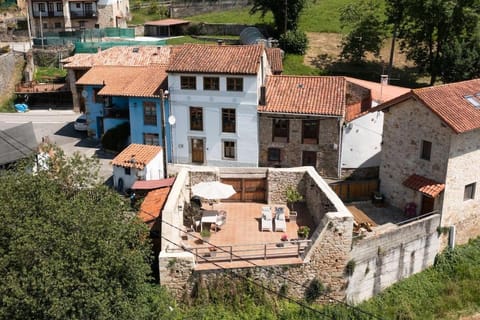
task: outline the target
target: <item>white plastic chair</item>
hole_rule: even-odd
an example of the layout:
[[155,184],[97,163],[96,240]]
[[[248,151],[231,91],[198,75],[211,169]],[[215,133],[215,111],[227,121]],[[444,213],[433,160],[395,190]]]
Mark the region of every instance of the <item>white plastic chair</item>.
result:
[[271,210],[264,210],[262,207],[261,226],[261,231],[268,230],[268,231],[272,231],[273,229],[272,223],[273,225]]
[[277,213],[275,216],[275,231],[279,231],[286,232],[286,224],[285,215],[282,211],[282,213]]

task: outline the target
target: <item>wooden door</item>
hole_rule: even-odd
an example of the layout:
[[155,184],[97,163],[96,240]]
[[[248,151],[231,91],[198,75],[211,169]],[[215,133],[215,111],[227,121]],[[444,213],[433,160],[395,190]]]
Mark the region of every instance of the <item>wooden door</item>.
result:
[[204,163],[204,143],[203,139],[193,138],[191,140],[191,146],[192,162],[195,163]]
[[435,199],[431,197],[428,197],[424,195],[422,195],[421,211],[420,212],[421,215],[429,213],[433,211],[434,209],[434,205]]
[[232,185],[237,193],[228,199],[222,200],[223,201],[231,201],[254,202],[266,202],[266,179],[261,178],[257,179],[230,178],[229,178],[221,179],[221,182]]

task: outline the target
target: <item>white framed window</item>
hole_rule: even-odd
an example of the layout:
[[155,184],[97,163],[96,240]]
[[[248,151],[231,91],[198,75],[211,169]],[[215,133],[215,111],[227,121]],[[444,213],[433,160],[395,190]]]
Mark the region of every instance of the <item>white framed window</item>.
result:
[[465,201],[476,198],[475,197],[476,185],[476,183],[473,183],[466,185],[464,191],[464,201]]
[[224,140],[223,143],[223,159],[231,160],[235,160],[236,158],[236,142],[231,140]]

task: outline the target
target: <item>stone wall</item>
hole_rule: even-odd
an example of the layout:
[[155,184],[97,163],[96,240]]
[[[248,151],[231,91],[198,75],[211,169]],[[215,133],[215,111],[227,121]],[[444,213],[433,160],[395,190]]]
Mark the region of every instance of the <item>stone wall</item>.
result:
[[[462,134],[454,135],[451,140],[450,156],[446,180],[446,187],[444,192],[442,214],[442,226],[449,227],[455,224],[456,228],[456,243],[461,244],[466,243],[469,239],[480,235],[480,224],[478,223],[480,215],[480,170],[478,170],[478,164],[480,161],[480,130],[474,130]],[[464,199],[465,186],[473,183],[477,184],[473,199]]]
[[180,18],[208,12],[219,11],[241,7],[248,5],[249,1],[247,0],[218,0],[214,1],[208,0],[204,0],[200,1],[183,1],[183,3],[177,3],[173,5],[169,8],[169,16],[172,18]]
[[[388,202],[397,207],[404,208],[407,203],[417,200],[417,208],[420,208],[420,199],[414,190],[405,187],[402,183],[412,174],[418,174],[440,182],[445,182],[449,152],[450,141],[453,131],[448,127],[430,110],[412,99],[410,99],[385,111],[380,173],[380,189]],[[431,155],[431,160],[420,159],[422,143],[422,139],[432,142]],[[439,209],[440,201],[436,201],[435,209]]]
[[364,100],[370,98],[371,101],[371,98],[370,89],[361,86],[347,81],[347,87],[346,104],[347,106],[364,101]]
[[9,95],[9,89],[11,89],[12,84],[11,82],[13,73],[15,75],[15,68],[16,60],[15,56],[12,51],[11,52],[0,55],[0,96]]
[[350,259],[355,262],[353,273],[349,276],[348,287],[346,291],[347,301],[357,303],[372,297],[394,283],[410,276],[427,268],[433,264],[435,257],[439,250],[439,235],[436,228],[439,224],[440,216],[436,214],[400,227],[383,226],[391,229],[381,233],[377,236],[359,240],[353,243]]
[[195,265],[194,257],[191,253],[185,252],[170,253],[161,251],[159,257],[160,284],[167,286],[174,296],[180,298],[188,288]]
[[[338,178],[339,153],[339,134],[340,118],[324,118],[320,117],[319,132],[319,140],[318,144],[302,144],[302,118],[289,118],[289,140],[284,142],[272,141],[272,126],[274,117],[264,114],[259,114],[259,165],[271,167],[275,166],[286,167],[295,167],[302,166],[302,151],[312,151],[317,153],[317,163],[316,168],[321,176]],[[268,148],[280,148],[280,161],[276,162],[268,161]]]

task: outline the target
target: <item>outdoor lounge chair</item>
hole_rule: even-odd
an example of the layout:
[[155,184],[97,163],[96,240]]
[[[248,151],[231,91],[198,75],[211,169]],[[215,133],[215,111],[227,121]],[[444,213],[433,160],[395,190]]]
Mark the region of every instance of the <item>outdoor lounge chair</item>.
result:
[[275,216],[275,231],[279,231],[286,232],[286,225],[285,214],[283,211],[280,213],[276,213]]
[[[261,225],[261,231],[268,230],[268,231],[272,231],[273,229],[272,220],[272,216],[270,208],[268,207],[264,207],[262,208]],[[267,210],[266,208],[267,208],[269,209]]]

